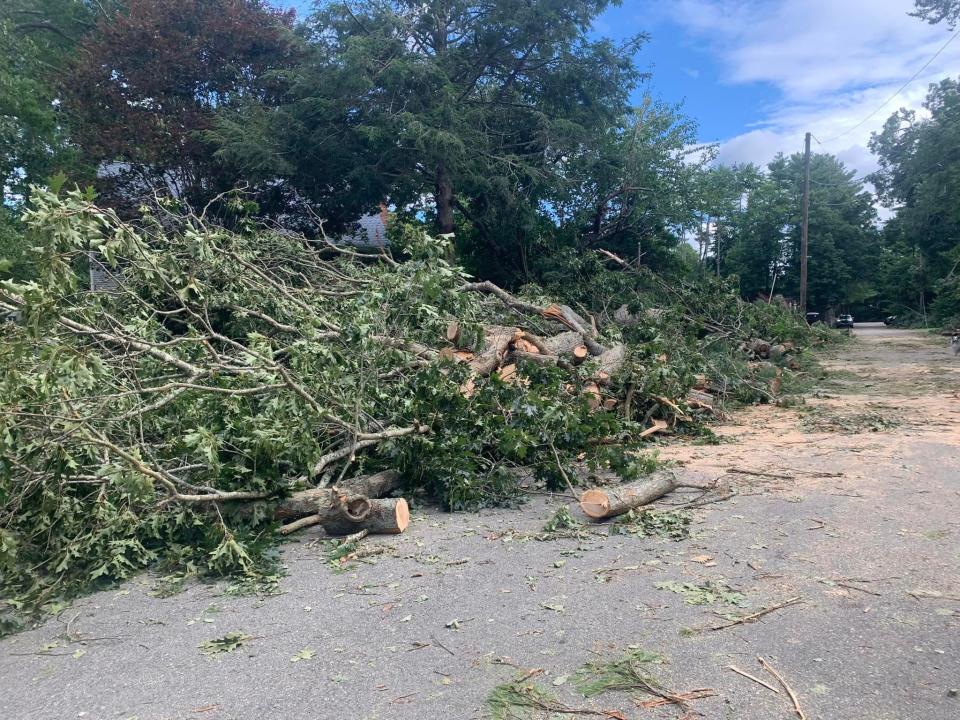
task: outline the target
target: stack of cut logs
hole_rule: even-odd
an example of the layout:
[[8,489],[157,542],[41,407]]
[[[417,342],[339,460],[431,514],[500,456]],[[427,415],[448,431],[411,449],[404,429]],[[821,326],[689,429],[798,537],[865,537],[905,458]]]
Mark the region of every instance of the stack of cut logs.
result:
[[[526,313],[534,313],[567,329],[550,336],[539,336],[515,326],[487,325],[481,329],[466,327],[457,321],[450,322],[446,330],[446,346],[438,352],[439,357],[468,365],[470,373],[460,390],[468,397],[473,395],[475,378],[495,375],[505,382],[523,382],[517,373],[517,364],[524,361],[570,369],[589,361],[592,365],[589,375],[580,382],[579,391],[593,410],[615,410],[621,401],[609,394],[610,381],[626,361],[626,349],[622,343],[606,348],[597,341],[598,331],[593,317],[588,321],[564,304],[539,308],[525,303],[489,283],[477,283],[464,289],[495,295],[508,306]],[[403,532],[409,523],[409,509],[405,499],[384,497],[401,487],[401,478],[395,471],[385,471],[378,474],[354,478],[331,487],[306,489],[282,501],[275,512],[275,518],[284,522],[279,532],[286,534],[318,524],[330,535],[343,535],[365,530],[370,533],[395,534]],[[615,490],[592,489],[584,493],[581,500],[582,509],[590,518],[599,519],[615,516],[660,497],[676,487],[676,481],[671,474],[663,474],[635,486],[624,486]],[[712,389],[704,376],[684,400],[690,409],[714,412]],[[639,434],[641,438],[668,429],[667,421],[654,419],[651,426]],[[667,398],[656,398],[675,413],[677,419],[689,419],[683,409]],[[628,388],[623,410],[628,414],[632,388]]]
[[440,351],[440,356],[468,364],[471,376],[461,388],[466,396],[473,395],[475,377],[495,374],[505,382],[518,382],[517,364],[522,361],[568,368],[580,365],[589,359],[595,362],[596,367],[580,390],[593,409],[614,409],[619,401],[614,397],[605,397],[602,389],[610,386],[610,379],[624,364],[626,357],[625,348],[621,343],[606,349],[596,341],[596,328],[566,306],[552,305],[542,311],[543,317],[556,321],[572,329],[549,337],[540,337],[516,327],[493,325],[484,326],[482,347],[476,352],[465,349],[464,334],[459,322],[451,322],[447,329],[447,339],[452,345]]

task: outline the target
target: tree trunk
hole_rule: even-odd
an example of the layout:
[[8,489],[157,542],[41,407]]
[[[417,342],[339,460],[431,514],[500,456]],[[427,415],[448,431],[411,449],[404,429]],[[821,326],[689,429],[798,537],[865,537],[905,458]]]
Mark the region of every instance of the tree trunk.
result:
[[675,489],[678,485],[676,478],[670,473],[661,473],[637,483],[611,488],[596,488],[585,491],[580,497],[580,505],[584,513],[594,519],[602,519],[614,517],[625,513],[632,509],[651,503]]
[[406,500],[402,498],[370,500],[369,512],[360,520],[356,520],[334,508],[324,508],[319,514],[319,523],[329,535],[348,535],[365,529],[372,534],[401,534],[409,524],[409,509]]
[[435,200],[439,233],[446,234],[454,232],[453,206],[453,185],[447,168],[441,163],[436,169],[435,190]]
[[320,524],[328,535],[349,535],[364,529],[373,534],[401,534],[409,524],[409,509],[406,500],[402,498],[380,499],[369,500],[362,498],[367,504],[360,516],[355,517],[353,512],[345,511],[345,506],[331,505],[320,506],[320,512],[298,519],[280,528],[280,533],[286,535],[302,528]]
[[338,498],[380,498],[399,488],[401,483],[401,475],[392,469],[371,475],[352,478],[341,483],[338,487],[324,488],[312,488],[294,493],[288,498],[283,499],[274,511],[274,518],[283,520],[315,515],[320,507],[339,506]]

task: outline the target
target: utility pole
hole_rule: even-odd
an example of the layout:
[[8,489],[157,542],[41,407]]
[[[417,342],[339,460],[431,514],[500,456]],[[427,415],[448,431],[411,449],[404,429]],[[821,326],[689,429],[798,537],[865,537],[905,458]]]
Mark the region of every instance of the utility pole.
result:
[[800,296],[799,300],[801,312],[805,319],[807,308],[808,258],[809,203],[810,183],[811,132],[807,132],[805,138],[804,173],[804,183],[802,207],[802,220],[800,262]]

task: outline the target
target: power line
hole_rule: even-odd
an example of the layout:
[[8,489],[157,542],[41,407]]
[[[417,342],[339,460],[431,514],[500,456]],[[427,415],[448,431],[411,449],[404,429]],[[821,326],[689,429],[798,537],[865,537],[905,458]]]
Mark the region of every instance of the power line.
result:
[[[950,36],[950,37],[922,67],[918,70],[892,95],[881,105],[855,125],[840,133],[822,142],[829,142],[841,138],[859,128],[879,113],[927,69],[960,34],[960,28]],[[823,144],[821,141],[817,140],[818,144]]]

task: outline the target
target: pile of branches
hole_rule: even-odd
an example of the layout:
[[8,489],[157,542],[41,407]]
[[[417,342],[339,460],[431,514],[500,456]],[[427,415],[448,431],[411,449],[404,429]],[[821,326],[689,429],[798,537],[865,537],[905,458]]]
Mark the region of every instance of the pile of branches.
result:
[[[475,282],[445,260],[447,244],[412,227],[398,230],[394,244],[404,261],[278,231],[231,232],[209,224],[203,215],[153,214],[131,225],[77,192],[59,196],[37,191],[26,218],[36,245],[37,280],[0,286],[0,310],[18,322],[3,323],[0,367],[0,616],[53,608],[59,600],[96,584],[122,579],[150,564],[220,573],[256,572],[261,553],[276,535],[318,523],[332,533],[403,531],[410,515],[401,494],[420,493],[453,509],[513,501],[526,481],[562,488],[610,471],[630,480],[651,469],[649,459],[635,452],[637,440],[713,409],[708,379],[695,365],[663,383],[670,357],[627,342],[620,326],[581,307],[519,298],[490,283]],[[94,261],[106,268],[115,289],[89,292],[86,269]],[[653,314],[648,317],[655,329],[670,319]]]

